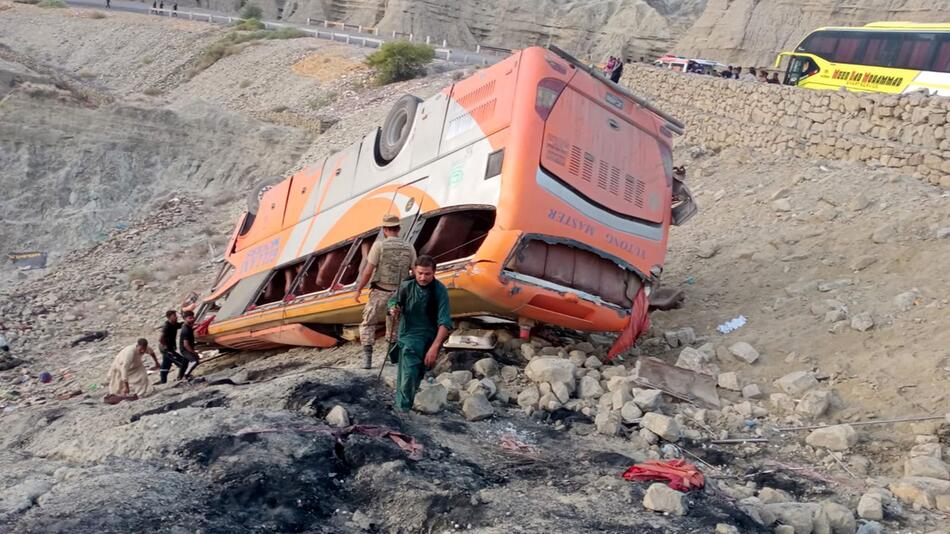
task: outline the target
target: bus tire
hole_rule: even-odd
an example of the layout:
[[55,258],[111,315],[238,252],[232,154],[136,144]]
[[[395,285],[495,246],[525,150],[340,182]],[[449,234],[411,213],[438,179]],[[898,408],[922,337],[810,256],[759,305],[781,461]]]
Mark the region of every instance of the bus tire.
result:
[[395,159],[405,144],[410,133],[418,105],[422,100],[413,95],[404,95],[395,103],[387,116],[377,137],[376,148],[377,161],[381,166],[386,165]]
[[258,182],[250,190],[247,199],[247,210],[249,214],[256,215],[260,207],[260,201],[264,193],[281,181],[284,178],[280,176],[276,176]]

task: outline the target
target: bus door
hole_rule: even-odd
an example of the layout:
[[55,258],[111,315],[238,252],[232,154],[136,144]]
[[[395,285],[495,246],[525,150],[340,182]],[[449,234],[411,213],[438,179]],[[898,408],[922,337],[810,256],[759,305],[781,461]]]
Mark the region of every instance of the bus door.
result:
[[785,70],[785,74],[783,83],[786,85],[798,85],[806,78],[817,73],[819,69],[816,62],[807,55],[800,55],[784,52],[778,55],[775,65],[776,68],[780,68],[783,59],[787,59],[787,64]]

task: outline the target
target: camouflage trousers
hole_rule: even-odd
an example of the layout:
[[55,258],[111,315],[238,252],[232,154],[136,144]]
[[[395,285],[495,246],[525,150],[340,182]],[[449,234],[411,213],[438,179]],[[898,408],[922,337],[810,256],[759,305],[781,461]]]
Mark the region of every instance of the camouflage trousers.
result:
[[385,320],[386,330],[386,339],[389,339],[392,333],[392,317],[387,314],[388,301],[394,292],[374,288],[370,291],[368,300],[363,310],[362,321],[360,325],[360,341],[363,346],[372,346],[375,341],[377,325]]

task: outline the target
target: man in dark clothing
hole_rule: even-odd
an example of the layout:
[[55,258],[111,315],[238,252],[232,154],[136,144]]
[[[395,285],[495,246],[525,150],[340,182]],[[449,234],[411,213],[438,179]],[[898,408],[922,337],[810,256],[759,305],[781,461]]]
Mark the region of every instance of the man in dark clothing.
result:
[[610,75],[610,80],[615,83],[619,83],[622,75],[623,69],[623,61],[618,57],[615,67]]
[[421,255],[414,262],[413,279],[402,282],[396,292],[389,300],[390,314],[399,318],[398,341],[399,355],[395,407],[398,411],[407,412],[412,408],[416,392],[423,378],[426,369],[434,367],[441,346],[452,327],[448,294],[444,285],[435,278],[435,262],[431,256]]
[[176,341],[176,335],[182,326],[177,319],[177,313],[173,310],[166,311],[166,322],[162,328],[161,336],[159,340],[160,351],[162,355],[162,363],[160,369],[160,383],[166,383],[168,374],[172,365],[175,364],[179,369],[178,379],[181,380],[185,373],[187,365],[187,361],[179,354],[175,351]]
[[191,378],[191,375],[200,362],[199,354],[194,348],[194,328],[195,316],[192,311],[187,311],[183,313],[183,317],[185,324],[183,325],[179,339],[179,349],[183,357],[189,362],[193,363],[190,369],[183,375],[187,378]]

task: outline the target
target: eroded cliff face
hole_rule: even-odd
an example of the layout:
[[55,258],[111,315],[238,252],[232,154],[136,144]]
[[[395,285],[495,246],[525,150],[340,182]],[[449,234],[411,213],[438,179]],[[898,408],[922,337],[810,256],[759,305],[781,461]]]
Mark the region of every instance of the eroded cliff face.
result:
[[[460,2],[454,0],[263,0],[259,3],[269,17],[276,17],[279,9],[283,19],[295,22],[305,22],[307,18],[319,20],[326,19],[379,28],[382,34],[396,32],[413,35],[422,39],[429,35],[436,44],[444,39],[454,46],[474,47],[478,44],[514,48],[554,43],[595,61],[601,61],[608,55],[622,54],[626,59],[637,59],[663,53],[675,43],[675,39],[699,16],[707,0],[537,0],[530,2],[510,2],[503,0],[492,0],[477,2]],[[235,4],[230,0],[211,0],[220,3],[219,8],[226,9]]]
[[864,0],[860,1],[830,0],[709,0],[705,10],[673,49],[678,54],[694,57],[701,57],[748,66],[769,66],[779,52],[791,50],[812,30],[821,26],[842,25],[862,25],[873,21],[896,20],[923,22],[950,19],[950,4],[945,0]]
[[[504,0],[461,2],[457,0],[245,0],[260,5],[266,16],[301,23],[309,18],[319,21],[326,19],[379,28],[382,35],[397,32],[423,39],[429,35],[436,44],[445,39],[453,46],[473,48],[478,44],[509,48],[555,43],[585,60],[601,62],[609,55],[622,55],[626,60],[651,59],[668,52],[693,57],[701,57],[744,66],[768,66],[779,52],[792,49],[811,29],[832,25],[859,25],[882,20],[931,21],[950,18],[950,3],[946,0],[659,0],[534,0],[515,2]],[[238,12],[242,0],[201,0],[203,7],[208,1],[213,9]],[[182,5],[189,4],[195,0],[182,0]]]

